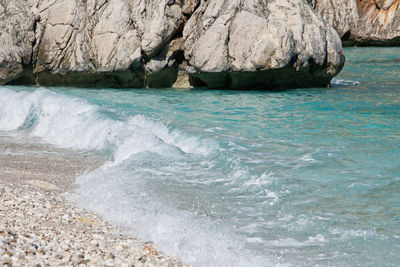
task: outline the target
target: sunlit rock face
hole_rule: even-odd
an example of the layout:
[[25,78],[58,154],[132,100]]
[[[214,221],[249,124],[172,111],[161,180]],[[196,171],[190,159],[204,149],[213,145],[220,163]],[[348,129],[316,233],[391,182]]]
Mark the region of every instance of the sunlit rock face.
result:
[[265,88],[288,87],[319,86],[328,84],[332,77],[338,73],[343,65],[344,61],[340,39],[336,32],[320,18],[304,0],[282,0],[278,1],[258,0],[213,0],[202,2],[200,6],[191,17],[186,26],[183,33],[185,41],[185,57],[192,68],[191,75],[204,84],[214,87],[242,88],[253,87]]
[[0,3],[0,84],[5,84],[21,76],[23,71],[23,64],[29,64],[32,56],[32,47],[35,39],[34,32],[34,25],[35,17],[31,10],[31,6],[28,1],[12,0],[1,0]]
[[[63,77],[66,83],[73,83],[76,79],[76,73],[84,74],[80,80],[90,85],[100,86],[105,83],[112,87],[144,87],[147,74],[144,70],[144,66],[150,59],[158,56],[162,50],[168,47],[175,34],[183,27],[184,17],[182,8],[186,2],[179,1],[157,0],[152,1],[146,0],[87,0],[47,0],[38,2],[38,10],[40,19],[36,33],[37,43],[34,49],[35,57],[34,72],[38,74],[43,84],[50,80],[53,74],[61,74],[56,78]],[[153,72],[157,72],[169,64],[169,59],[163,58],[161,63],[162,67]],[[66,74],[75,73],[70,80]]]
[[0,0],[0,31],[0,83],[51,85],[63,85],[92,87],[168,87],[181,80],[179,87],[202,86],[239,89],[252,88],[271,89],[327,85],[334,75],[340,71],[344,63],[341,41],[337,34],[313,9],[305,0],[224,0],[77,0]]
[[309,0],[310,4],[315,8],[316,12],[322,16],[327,22],[335,28],[346,44],[353,45],[369,45],[392,46],[400,45],[400,0],[313,0]]

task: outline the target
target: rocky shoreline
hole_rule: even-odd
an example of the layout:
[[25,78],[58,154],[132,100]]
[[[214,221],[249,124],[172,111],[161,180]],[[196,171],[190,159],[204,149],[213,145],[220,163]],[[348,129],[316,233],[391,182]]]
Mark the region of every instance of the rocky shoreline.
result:
[[99,165],[101,160],[94,155],[88,155],[72,151],[58,151],[59,149],[32,143],[18,143],[7,137],[0,135],[0,266],[163,266],[168,267],[183,266],[179,259],[162,254],[151,242],[143,242],[124,234],[124,229],[118,229],[98,216],[77,206],[64,197],[64,193],[73,190],[75,176],[79,173]]
[[342,39],[344,46],[400,46],[400,0],[366,0],[362,1],[358,0],[308,0],[317,13],[329,24],[333,26]]
[[206,87],[220,89],[270,89],[328,86],[331,79],[341,71],[345,61],[341,46],[400,46],[400,0],[282,0],[278,1],[234,0],[227,1],[215,0],[147,0],[0,0],[0,84],[116,88],[161,88],[172,87],[179,88]]
[[344,58],[340,38],[334,29],[321,18],[305,0],[260,1],[244,0],[223,1],[219,0],[148,0],[0,0],[0,84],[87,87],[117,88],[172,87],[180,88],[201,87],[233,89],[274,89],[319,86],[327,86],[331,80],[344,66]]
[[[142,242],[136,239],[125,236],[108,223],[95,215],[72,205],[56,192],[49,190],[48,183],[36,183],[36,186],[21,184],[15,185],[7,184],[0,185],[0,263],[4,266],[143,266],[182,266],[179,259],[166,256],[158,252],[151,242]],[[42,188],[37,188],[38,184],[42,184]]]

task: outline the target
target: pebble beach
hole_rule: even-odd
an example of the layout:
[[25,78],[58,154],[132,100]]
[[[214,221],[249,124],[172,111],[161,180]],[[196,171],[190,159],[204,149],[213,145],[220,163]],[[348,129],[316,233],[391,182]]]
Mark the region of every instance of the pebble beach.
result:
[[[22,153],[3,153],[0,157],[0,260],[1,266],[169,266],[182,266],[180,259],[163,255],[152,242],[144,242],[125,235],[123,229],[118,229],[94,214],[76,206],[64,197],[64,193],[73,189],[73,181],[71,177],[51,183],[51,175],[43,179],[38,179],[45,169],[49,173],[56,173],[60,171],[52,168],[52,164],[59,162],[60,158],[50,158],[45,161],[40,161],[38,156],[31,156],[30,167],[25,169],[23,162],[28,162],[26,154]],[[84,162],[71,160],[75,157],[64,157],[66,169],[72,174],[85,166]],[[2,151],[20,152],[28,147],[7,142],[1,144]]]

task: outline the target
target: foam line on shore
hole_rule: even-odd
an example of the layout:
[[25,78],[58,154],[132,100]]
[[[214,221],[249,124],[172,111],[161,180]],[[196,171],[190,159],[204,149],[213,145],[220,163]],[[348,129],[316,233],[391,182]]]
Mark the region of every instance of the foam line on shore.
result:
[[99,217],[82,209],[73,206],[57,193],[50,191],[43,191],[33,186],[21,184],[15,185],[0,185],[0,203],[2,203],[0,210],[0,264],[12,266],[61,266],[66,264],[77,266],[81,264],[101,266],[154,266],[177,267],[182,265],[179,259],[166,256],[160,253],[152,243],[144,242],[122,235],[116,229]]

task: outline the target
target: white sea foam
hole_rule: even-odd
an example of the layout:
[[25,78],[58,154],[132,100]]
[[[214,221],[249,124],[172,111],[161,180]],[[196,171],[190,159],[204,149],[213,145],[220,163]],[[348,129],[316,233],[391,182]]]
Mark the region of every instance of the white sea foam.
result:
[[270,241],[269,244],[274,246],[275,247],[299,247],[316,246],[321,245],[326,242],[326,238],[321,234],[316,234],[318,235],[308,237],[306,240],[297,240],[293,238],[287,238],[278,240]]
[[[21,138],[35,144],[39,141],[80,150],[95,150],[106,157],[108,163],[98,169],[80,176],[77,180],[79,187],[73,199],[80,205],[90,208],[119,225],[128,227],[134,236],[153,241],[159,249],[179,257],[192,266],[272,266],[287,263],[293,266],[320,266],[379,263],[383,257],[388,265],[399,263],[396,194],[400,180],[396,167],[396,121],[397,103],[392,90],[345,90],[342,95],[332,91],[257,93],[241,93],[231,98],[231,93],[194,91],[189,94],[177,94],[172,91],[97,91],[73,88],[65,93],[56,93],[43,88],[33,91],[27,87],[12,90],[28,90],[17,92],[0,87],[0,135]],[[249,113],[231,114],[221,111],[242,106],[254,107]],[[347,106],[349,98],[354,111],[333,112],[325,106]],[[44,145],[58,154],[71,151]],[[364,127],[366,122],[379,122],[379,127]],[[215,96],[223,100],[214,104]]]
[[107,144],[111,142],[115,135],[111,130],[119,127],[120,122],[98,118],[99,107],[89,104],[82,100],[69,97],[40,88],[31,93],[25,92],[17,92],[3,88],[1,88],[0,101],[0,130],[7,131],[30,128],[30,136],[40,137],[42,141],[62,147],[67,148],[98,150],[104,149]]
[[307,162],[315,162],[316,160],[312,158],[312,156],[308,154],[305,155],[300,158],[300,160]]
[[334,86],[351,86],[360,85],[361,83],[359,81],[347,80],[335,78],[331,81],[331,85]]
[[159,151],[164,148],[160,144],[173,146],[185,153],[209,154],[215,148],[215,144],[204,142],[195,137],[187,137],[176,131],[171,131],[163,123],[150,120],[141,115],[133,116],[127,119],[112,118],[105,116],[107,111],[84,100],[53,92],[44,88],[40,88],[30,93],[25,91],[17,92],[4,88],[0,88],[0,130],[5,131],[17,130],[22,128],[29,127],[31,136],[40,137],[44,142],[66,148],[89,150],[115,150],[115,164],[128,158],[133,154],[145,151]]
[[[119,225],[130,228],[135,236],[154,241],[167,253],[181,257],[185,262],[195,266],[264,266],[266,262],[272,263],[268,257],[259,256],[243,247],[243,241],[232,232],[229,225],[220,224],[208,217],[207,213],[181,209],[172,206],[156,192],[159,179],[182,179],[181,175],[187,173],[188,177],[199,175],[200,171],[215,168],[215,163],[209,162],[202,167],[200,160],[198,172],[195,165],[187,165],[187,161],[194,162],[209,155],[217,153],[220,149],[216,143],[210,140],[204,140],[195,136],[188,136],[176,130],[171,130],[161,122],[138,115],[128,117],[120,116],[82,99],[50,91],[45,88],[40,88],[30,92],[23,91],[19,92],[0,87],[0,131],[14,131],[23,129],[32,137],[38,138],[43,142],[64,148],[99,151],[108,154],[110,160],[98,169],[78,177],[79,190],[71,198],[81,205],[97,212]],[[262,175],[251,182],[253,186],[269,184],[270,175]],[[229,174],[235,177],[248,176],[248,171],[237,168]],[[221,178],[214,180],[210,179],[199,182],[206,184],[227,181]],[[277,202],[278,196],[267,190],[266,194],[273,202]],[[180,194],[178,187],[175,194]],[[147,188],[154,187],[153,191]]]
[[388,238],[384,235],[380,234],[377,233],[375,229],[371,230],[372,229],[367,230],[363,230],[359,229],[360,230],[353,230],[355,229],[349,230],[336,228],[332,228],[328,230],[330,231],[329,232],[336,236],[336,238],[342,240],[346,240],[356,238],[361,238],[365,239],[371,237],[376,237],[384,239]]
[[[129,179],[128,174],[124,168],[112,168],[100,173],[99,170],[83,176],[78,179],[80,194],[72,197],[85,206],[102,214],[109,220],[120,226],[130,228],[133,235],[148,240],[152,240],[166,252],[171,255],[178,255],[184,262],[193,266],[265,266],[264,263],[273,264],[267,258],[255,255],[243,248],[242,242],[234,235],[229,227],[217,223],[206,215],[198,216],[194,212],[175,209],[157,200],[157,196],[150,192],[145,190],[146,185],[143,180]],[[121,191],[121,186],[127,188],[128,183],[132,191]],[[129,199],[134,196],[134,201]],[[96,186],[92,185],[96,180]]]

